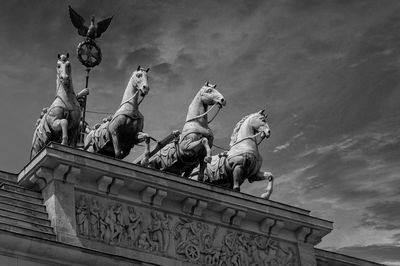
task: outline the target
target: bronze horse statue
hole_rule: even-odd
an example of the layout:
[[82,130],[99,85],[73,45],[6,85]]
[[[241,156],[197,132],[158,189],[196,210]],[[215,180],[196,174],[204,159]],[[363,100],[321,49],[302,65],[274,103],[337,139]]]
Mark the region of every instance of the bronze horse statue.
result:
[[133,72],[126,88],[120,105],[118,109],[110,119],[104,120],[102,124],[99,124],[89,132],[85,139],[84,148],[85,150],[121,159],[125,158],[129,153],[133,146],[141,142],[146,141],[147,147],[145,148],[149,149],[149,135],[142,132],[144,125],[144,119],[139,110],[139,96],[144,97],[149,91],[148,79],[147,75],[149,70],[139,67]]
[[216,90],[216,86],[207,82],[198,92],[189,106],[185,123],[181,134],[178,141],[170,143],[161,149],[155,156],[150,159],[149,167],[184,176],[188,177],[197,164],[200,164],[200,177],[202,169],[204,171],[206,163],[211,161],[211,148],[213,144],[213,133],[208,125],[208,113],[212,108],[208,109],[209,106],[217,106],[220,108],[227,105],[223,95]]
[[84,89],[77,95],[75,94],[72,82],[71,69],[71,65],[69,61],[69,53],[65,55],[58,55],[56,89],[56,97],[51,106],[43,109],[42,113],[36,124],[32,143],[32,147],[30,156],[31,160],[48,142],[53,141],[58,142],[64,145],[75,147],[79,138],[79,128],[81,116],[81,108],[77,99],[87,95],[89,93],[88,89]]
[[[246,116],[239,121],[233,131],[230,144],[230,150],[221,154],[213,156],[210,164],[208,164],[204,172],[204,182],[218,185],[240,191],[240,186],[247,178],[249,182],[268,180],[267,191],[260,197],[268,199],[272,191],[272,187],[273,177],[271,173],[260,171],[262,163],[262,158],[259,152],[258,147],[262,140],[270,136],[270,129],[266,121],[267,115],[264,114],[264,110]],[[199,168],[193,171],[193,176],[199,172]]]

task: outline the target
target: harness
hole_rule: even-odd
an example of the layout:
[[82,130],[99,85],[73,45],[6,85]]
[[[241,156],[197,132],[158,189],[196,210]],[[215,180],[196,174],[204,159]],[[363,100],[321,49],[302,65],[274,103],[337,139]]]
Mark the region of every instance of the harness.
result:
[[206,123],[211,123],[215,118],[219,112],[221,108],[219,104],[217,103],[216,102],[213,106],[204,113],[200,115],[196,116],[185,121],[185,123],[195,120],[199,118],[201,118],[205,116],[206,116],[217,104],[219,108],[218,109],[216,113],[211,120]]
[[236,145],[245,140],[248,139],[252,140],[257,146],[262,142],[264,138],[262,138],[260,142],[257,143],[256,138],[264,132],[258,132],[258,133],[251,136],[245,137],[237,141],[233,144],[232,144],[230,148],[231,148]]
[[[80,112],[80,108],[78,104],[77,108],[67,108],[68,105],[67,104],[58,94],[57,96],[56,94],[55,99],[59,99],[64,106],[50,106],[47,111],[47,114],[51,116],[52,116],[51,113],[52,109],[57,108],[62,108],[63,110],[63,115],[62,117],[68,120],[72,111],[76,111],[79,110]],[[59,81],[60,80],[62,79],[59,73],[57,73],[57,77]],[[57,92],[59,90],[60,86],[62,86],[61,82],[60,81],[57,88]]]
[[124,111],[119,111],[119,110],[123,105],[128,104],[132,105],[132,107],[137,108],[143,100],[145,97],[144,95],[141,100],[139,102],[137,107],[135,106],[134,105],[131,101],[132,100],[138,95],[139,91],[139,88],[129,99],[121,103],[118,110],[113,116],[111,120],[111,122],[117,117],[121,115],[127,116],[128,117],[132,119],[132,120],[143,119],[142,115],[140,115],[140,113],[138,110],[138,109],[134,111],[134,115],[132,115],[128,113],[124,113]]

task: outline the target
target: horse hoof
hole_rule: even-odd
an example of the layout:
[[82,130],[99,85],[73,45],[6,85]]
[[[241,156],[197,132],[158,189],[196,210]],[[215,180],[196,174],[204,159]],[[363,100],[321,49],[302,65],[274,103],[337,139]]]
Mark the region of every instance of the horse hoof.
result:
[[140,165],[144,167],[148,167],[149,163],[149,160],[147,159],[143,159],[140,163]]
[[234,187],[233,190],[239,192],[240,192],[240,187]]
[[204,158],[204,162],[207,163],[211,163],[211,159],[212,161],[211,157],[208,156]]
[[261,195],[260,197],[267,200],[270,198],[271,193],[270,192],[266,192],[262,194]]

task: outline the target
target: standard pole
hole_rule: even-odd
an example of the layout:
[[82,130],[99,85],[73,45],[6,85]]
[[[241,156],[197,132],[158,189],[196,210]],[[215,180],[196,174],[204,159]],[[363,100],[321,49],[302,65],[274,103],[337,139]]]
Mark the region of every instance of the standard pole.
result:
[[[85,133],[86,127],[85,118],[86,112],[86,108],[87,96],[84,96],[82,110],[82,117],[81,121],[82,125],[81,130],[81,139],[80,141],[82,144],[83,147]],[[89,88],[88,87],[89,78],[89,74],[91,69],[90,68],[86,68],[86,76],[85,89]]]

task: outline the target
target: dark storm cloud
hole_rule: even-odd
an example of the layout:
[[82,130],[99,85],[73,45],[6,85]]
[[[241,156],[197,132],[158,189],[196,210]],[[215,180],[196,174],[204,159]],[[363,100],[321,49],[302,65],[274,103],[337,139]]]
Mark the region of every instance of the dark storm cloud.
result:
[[160,88],[161,90],[170,92],[171,93],[176,92],[178,89],[183,83],[182,77],[177,73],[174,70],[172,64],[166,63],[160,63],[162,64],[155,65],[152,69],[156,78],[155,77],[156,86]]
[[180,24],[180,29],[182,34],[186,34],[194,30],[198,27],[199,23],[199,21],[200,20],[191,18],[189,19],[184,19]]
[[135,50],[126,54],[126,56],[123,60],[122,69],[126,68],[126,67],[136,63],[141,65],[144,67],[149,66],[153,66],[159,62],[160,60],[160,51],[157,47],[151,46],[153,47],[142,47]]
[[396,233],[398,234],[394,234],[392,237],[392,239],[393,239],[395,243],[400,243],[400,233]]
[[396,229],[400,229],[400,222],[399,224],[400,216],[400,201],[383,201],[381,202],[377,202],[371,206],[367,207],[365,215],[362,220],[362,225],[368,226],[372,226],[377,229],[392,230]]
[[191,68],[195,68],[195,59],[193,55],[184,51],[180,51],[177,56],[176,61],[175,59],[175,64],[177,64],[177,67],[182,68],[187,67],[185,66],[190,66]]

